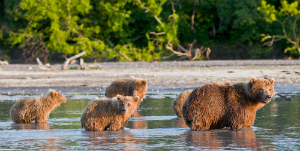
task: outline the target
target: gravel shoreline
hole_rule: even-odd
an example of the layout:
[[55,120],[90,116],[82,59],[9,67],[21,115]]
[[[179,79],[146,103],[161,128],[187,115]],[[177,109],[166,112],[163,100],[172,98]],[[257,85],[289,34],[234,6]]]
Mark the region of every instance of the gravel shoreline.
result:
[[[300,89],[300,60],[232,60],[220,61],[216,60],[214,61],[192,61],[154,62],[150,63],[146,62],[128,62],[90,63],[93,65],[101,66],[101,69],[93,70],[76,70],[60,71],[61,65],[59,64],[51,65],[58,71],[49,72],[39,70],[36,64],[12,64],[0,66],[0,94],[4,95],[25,94],[41,94],[47,92],[49,88],[53,88],[65,93],[103,93],[106,87],[113,81],[119,78],[129,78],[136,77],[148,80],[148,93],[160,91],[161,92],[180,92],[184,89],[192,89],[206,84],[210,84],[214,82],[225,83],[229,81],[233,84],[240,82],[248,82],[252,76],[260,78],[274,78],[275,82],[274,87],[277,92],[290,93],[299,93]],[[70,65],[74,67],[77,65]]]

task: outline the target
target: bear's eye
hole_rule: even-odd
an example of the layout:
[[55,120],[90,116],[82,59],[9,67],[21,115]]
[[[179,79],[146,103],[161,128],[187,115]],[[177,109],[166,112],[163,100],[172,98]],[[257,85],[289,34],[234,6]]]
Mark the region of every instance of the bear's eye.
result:
[[271,89],[268,90],[271,91]]
[[136,89],[137,92],[139,89]]
[[253,88],[253,92],[255,89],[256,88]]

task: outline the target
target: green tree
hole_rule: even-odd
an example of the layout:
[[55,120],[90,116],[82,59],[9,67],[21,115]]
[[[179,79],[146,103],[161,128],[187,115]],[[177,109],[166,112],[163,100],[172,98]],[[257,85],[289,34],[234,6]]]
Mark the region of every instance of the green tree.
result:
[[94,50],[99,51],[103,51],[105,47],[103,41],[96,39],[89,38],[91,35],[96,34],[100,32],[99,26],[86,27],[85,24],[81,23],[79,15],[83,15],[88,13],[91,7],[89,0],[66,0],[62,1],[52,0],[41,1],[37,0],[22,0],[20,4],[19,3],[19,8],[24,11],[23,15],[27,22],[26,28],[20,28],[16,31],[11,32],[9,38],[11,46],[17,46],[21,48],[26,48],[28,53],[32,54],[32,59],[43,54],[44,58],[48,58],[49,51],[55,51],[60,53],[71,54],[77,53],[84,50],[89,54]]
[[294,54],[296,53],[300,54],[299,39],[299,33],[298,35],[299,30],[298,25],[300,17],[300,9],[298,1],[295,1],[290,3],[289,4],[287,0],[281,0],[281,7],[280,7],[276,9],[274,5],[269,4],[264,0],[262,0],[262,2],[261,6],[256,9],[266,14],[265,15],[265,20],[270,23],[275,22],[279,23],[281,27],[281,33],[276,35],[262,34],[263,38],[262,41],[264,41],[270,39],[269,41],[265,43],[265,45],[272,46],[273,43],[282,39],[288,40],[286,41],[292,45],[288,47],[287,47],[284,52],[290,51],[290,52]]

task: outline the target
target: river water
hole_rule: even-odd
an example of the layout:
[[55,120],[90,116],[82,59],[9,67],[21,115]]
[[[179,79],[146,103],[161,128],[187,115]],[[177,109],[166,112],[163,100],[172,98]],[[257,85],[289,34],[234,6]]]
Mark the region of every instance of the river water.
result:
[[176,117],[171,105],[172,101],[176,94],[150,94],[144,99],[139,109],[129,121],[124,129],[116,131],[89,132],[81,128],[80,122],[80,118],[86,106],[90,100],[96,96],[100,97],[104,94],[84,95],[68,95],[68,101],[55,109],[51,113],[47,123],[35,124],[36,123],[24,124],[14,124],[11,119],[9,110],[16,100],[22,97],[34,97],[32,96],[10,96],[0,95],[0,150],[4,149],[23,150],[43,149],[66,150],[150,150],[245,150],[300,150],[300,101],[299,94],[295,95],[291,95],[292,101],[287,101],[281,98],[274,98],[272,101],[257,112],[255,123],[252,127],[243,129],[239,131],[231,131],[227,129],[222,129],[206,131],[192,131],[186,126],[183,118]]

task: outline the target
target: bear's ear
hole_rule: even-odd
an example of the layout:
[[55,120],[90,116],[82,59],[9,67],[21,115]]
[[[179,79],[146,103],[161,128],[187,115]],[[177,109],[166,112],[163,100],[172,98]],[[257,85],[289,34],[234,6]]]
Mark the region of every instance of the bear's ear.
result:
[[213,82],[213,85],[218,85],[218,83],[217,82]]
[[147,80],[142,80],[142,84],[145,84],[143,85],[147,84]]
[[135,82],[136,79],[134,78],[132,78],[132,82]]
[[134,96],[134,98],[133,98],[135,102],[139,102],[138,101],[140,97],[138,96]]
[[52,89],[50,89],[48,90],[50,95],[54,97],[54,96],[58,95],[57,94],[56,90]]
[[119,100],[122,100],[123,98],[123,96],[118,94],[117,94],[116,98]]
[[230,86],[231,84],[232,83],[228,82],[224,85]]
[[257,78],[253,77],[251,77],[251,81],[250,79],[251,83],[255,83],[257,80]]
[[276,79],[272,78],[269,80],[272,85],[275,81],[275,80]]

